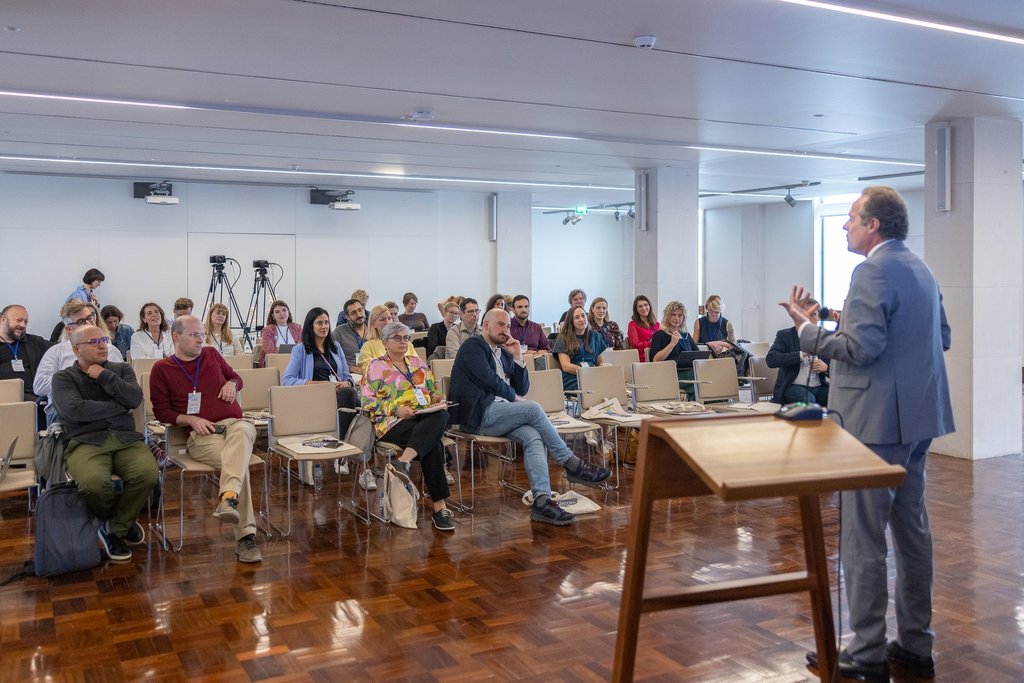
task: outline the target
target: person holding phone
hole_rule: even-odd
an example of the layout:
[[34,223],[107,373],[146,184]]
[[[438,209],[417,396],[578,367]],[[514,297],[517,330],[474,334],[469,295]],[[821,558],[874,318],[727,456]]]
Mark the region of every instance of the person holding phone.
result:
[[[683,351],[698,351],[697,346],[689,333],[685,331],[686,315],[686,308],[681,302],[671,301],[665,307],[660,329],[651,337],[650,354],[650,360],[654,362],[668,360],[677,362],[677,375],[679,380],[694,380],[694,375],[692,361],[687,365],[680,364],[681,355]],[[695,394],[694,384],[685,384],[685,389],[688,400],[694,400]]]
[[445,398],[425,362],[416,355],[408,355],[411,339],[410,328],[398,321],[389,323],[380,331],[386,353],[368,362],[362,383],[362,403],[374,425],[379,440],[395,444],[403,449],[394,462],[394,466],[408,474],[411,462],[419,457],[428,494],[433,502],[432,522],[435,528],[442,531],[455,531],[454,515],[444,501],[450,494],[445,468],[445,452],[440,440],[449,424]]

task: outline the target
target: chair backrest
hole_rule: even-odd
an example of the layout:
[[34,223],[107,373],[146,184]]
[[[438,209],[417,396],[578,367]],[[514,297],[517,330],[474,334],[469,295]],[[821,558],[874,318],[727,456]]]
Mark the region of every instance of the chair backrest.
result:
[[769,398],[773,396],[778,373],[778,368],[769,368],[763,356],[754,355],[750,357],[749,366],[751,376],[758,377],[764,377],[765,379],[753,381],[753,395],[752,400],[756,401],[765,397]]
[[[637,386],[633,390],[637,402],[658,401],[678,401],[680,397],[680,389],[675,361],[660,361],[644,363],[633,362],[631,367],[633,384]],[[640,388],[644,385],[648,388]]]
[[132,359],[131,365],[137,377],[143,373],[151,371],[154,365],[161,359],[147,358],[139,358],[137,359]]
[[540,404],[545,413],[553,413],[565,410],[565,401],[562,382],[562,374],[560,370],[544,370],[542,371],[531,371],[529,375],[530,387],[525,397]]
[[31,461],[35,450],[35,443],[38,436],[36,428],[36,403],[21,400],[19,395],[19,401],[0,404],[0,457],[6,458],[8,452],[13,439],[17,438],[17,443],[14,450],[12,462],[25,461]]
[[427,360],[426,348],[417,346],[418,347],[414,347],[415,350],[420,359],[426,362]]
[[243,386],[239,393],[239,402],[243,411],[259,411],[269,407],[269,387],[280,385],[280,374],[278,368],[255,368],[245,369],[236,369],[237,373],[242,380]]
[[739,397],[739,387],[735,361],[730,357],[725,358],[697,360],[694,361],[694,372],[695,378],[698,382],[695,386],[697,400],[702,403],[720,401],[737,401]]
[[12,379],[0,380],[0,403],[9,403],[20,402],[24,400],[24,383],[22,379],[18,378]]
[[627,407],[629,398],[626,390],[625,381],[620,367],[608,365],[593,367],[581,367],[577,372],[578,385],[581,392],[580,399],[580,408],[585,410],[607,399],[618,398],[623,407]]
[[436,381],[440,382],[442,378],[450,378],[455,359],[432,359],[430,362],[430,370]]
[[337,437],[339,428],[336,392],[335,386],[329,382],[315,384],[292,386],[272,386],[269,390],[269,407],[272,417],[268,419],[268,441],[271,446],[281,437],[305,434],[332,434]]
[[739,346],[753,356],[766,356],[771,347],[771,342],[765,341],[758,341],[756,342],[743,342],[739,343]]
[[621,367],[625,381],[630,382],[631,369],[630,367],[633,362],[637,361],[637,356],[634,350],[619,350],[609,349],[602,353],[603,364]]
[[291,353],[272,353],[266,355],[266,367],[271,368],[276,368],[283,374],[289,364],[291,357]]
[[153,410],[151,398],[151,393],[150,382],[151,372],[146,371],[140,374],[138,378],[141,387],[143,391],[144,398],[143,403],[144,410],[143,421],[147,422],[153,418]]
[[253,354],[249,353],[244,353],[242,354],[229,356],[225,357],[225,360],[230,367],[236,370],[249,369],[253,369]]

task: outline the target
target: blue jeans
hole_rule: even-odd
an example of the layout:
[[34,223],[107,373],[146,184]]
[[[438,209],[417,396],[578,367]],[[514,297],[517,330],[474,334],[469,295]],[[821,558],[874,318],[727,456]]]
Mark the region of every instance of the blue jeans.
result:
[[548,453],[554,462],[563,465],[574,456],[572,452],[558,434],[538,403],[526,400],[513,402],[494,402],[485,409],[478,433],[487,436],[504,436],[524,445],[524,465],[535,500],[539,495],[550,495],[552,491],[547,457]]

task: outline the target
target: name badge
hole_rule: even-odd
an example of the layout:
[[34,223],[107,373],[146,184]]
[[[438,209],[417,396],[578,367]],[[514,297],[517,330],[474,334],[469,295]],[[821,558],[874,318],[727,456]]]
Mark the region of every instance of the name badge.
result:
[[421,388],[417,387],[414,390],[414,394],[416,399],[420,406],[428,406],[428,401]]
[[199,414],[201,402],[201,393],[193,391],[195,392],[189,392],[187,404],[187,415],[194,415]]
[[16,358],[11,361],[12,367],[13,372],[25,372],[24,361],[21,359]]
[[336,375],[332,373],[331,373],[329,377],[330,382],[335,383],[339,383],[339,381]]
[[589,363],[584,361],[582,362],[581,363],[581,367],[589,367]]

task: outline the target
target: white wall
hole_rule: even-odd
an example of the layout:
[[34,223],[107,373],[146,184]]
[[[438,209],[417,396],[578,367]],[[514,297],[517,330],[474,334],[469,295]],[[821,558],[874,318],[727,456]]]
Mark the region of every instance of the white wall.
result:
[[290,303],[300,321],[307,309],[318,304],[336,313],[354,288],[366,288],[373,304],[400,298],[405,291],[416,291],[423,311],[433,322],[440,318],[434,302],[454,292],[486,299],[494,289],[495,245],[487,240],[487,194],[462,192],[358,191],[362,212],[339,212],[308,204],[308,189],[174,182],[174,194],[182,199],[178,206],[154,206],[132,198],[132,181],[117,179],[46,177],[0,174],[0,235],[4,256],[0,279],[0,302],[19,302],[29,307],[31,331],[46,336],[57,319],[57,311],[89,267],[98,267],[108,278],[98,292],[101,304],[113,303],[125,311],[128,323],[135,323],[140,305],[152,299],[168,309],[176,297],[188,296],[198,303],[205,299],[212,272],[207,256],[219,252],[242,262],[242,275],[234,289],[241,308],[247,307],[253,290],[252,258],[264,258],[284,264],[286,273],[276,292]]

